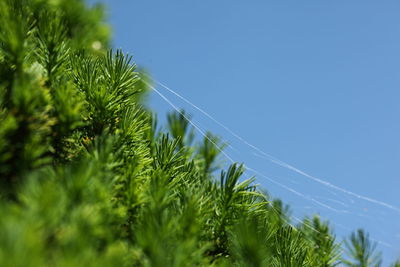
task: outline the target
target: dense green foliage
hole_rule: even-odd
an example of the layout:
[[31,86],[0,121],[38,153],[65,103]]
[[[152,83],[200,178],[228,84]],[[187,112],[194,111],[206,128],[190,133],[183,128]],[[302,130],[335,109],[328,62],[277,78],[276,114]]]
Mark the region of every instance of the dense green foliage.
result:
[[351,236],[348,246],[354,260],[343,260],[344,255],[328,224],[317,217],[306,219],[295,228],[289,221],[288,209],[280,200],[274,200],[254,186],[253,181],[240,179],[244,169],[241,165],[235,164],[215,175],[219,168],[220,152],[215,143],[222,145],[219,138],[209,133],[203,141],[195,143],[194,132],[182,112],[168,114],[168,133],[159,131],[155,117],[141,104],[148,82],[137,72],[130,56],[120,51],[108,51],[109,30],[103,19],[103,12],[100,6],[89,8],[80,0],[0,0],[0,251],[0,266],[286,266],[336,266],[342,263],[351,266],[379,266],[380,260],[366,234],[361,231]]

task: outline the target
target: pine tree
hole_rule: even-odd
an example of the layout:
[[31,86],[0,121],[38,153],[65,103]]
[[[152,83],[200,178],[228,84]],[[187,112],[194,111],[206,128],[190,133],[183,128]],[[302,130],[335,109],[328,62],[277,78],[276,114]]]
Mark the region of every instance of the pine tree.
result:
[[[98,5],[89,8],[81,0],[0,0],[0,266],[286,266],[335,266],[340,263],[339,246],[327,224],[317,218],[307,219],[297,227],[291,224],[288,206],[278,199],[273,199],[253,183],[255,178],[243,179],[244,166],[236,163],[223,170],[221,150],[225,145],[218,136],[209,133],[201,138],[195,138],[195,133],[189,122],[190,115],[183,111],[170,113],[167,118],[167,132],[160,131],[155,115],[142,104],[150,81],[136,69],[132,57],[122,52],[109,49],[109,27],[104,22],[103,7]],[[351,237],[349,250],[361,264],[352,266],[374,266],[380,262],[363,231]]]

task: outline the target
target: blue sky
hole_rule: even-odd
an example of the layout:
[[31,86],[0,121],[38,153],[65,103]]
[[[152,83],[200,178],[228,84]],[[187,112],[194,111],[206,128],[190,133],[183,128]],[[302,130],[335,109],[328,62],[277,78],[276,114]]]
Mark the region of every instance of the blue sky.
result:
[[[189,1],[179,0],[160,1],[104,0],[109,7],[109,18],[113,28],[113,45],[133,55],[137,64],[148,70],[153,77],[189,99],[246,140],[268,153],[317,177],[356,193],[400,207],[400,141],[400,86],[400,1],[321,0],[317,1],[250,1],[218,0]],[[400,213],[324,186],[294,172],[280,167],[257,156],[254,151],[202,114],[163,89],[158,89],[178,106],[186,109],[201,127],[220,135],[233,146],[225,151],[232,157],[300,193],[303,197],[262,177],[257,176],[257,182],[273,195],[281,198],[292,206],[293,215],[300,218],[307,214],[317,214],[330,220],[339,240],[357,227],[367,228],[372,238],[380,241],[379,248],[390,261],[400,256]],[[157,111],[161,121],[172,108],[154,93],[149,99],[149,105]]]

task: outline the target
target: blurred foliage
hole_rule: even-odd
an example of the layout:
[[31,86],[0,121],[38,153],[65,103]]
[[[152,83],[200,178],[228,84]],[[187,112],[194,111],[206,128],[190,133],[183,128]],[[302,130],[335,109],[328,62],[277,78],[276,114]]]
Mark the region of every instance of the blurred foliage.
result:
[[296,227],[291,224],[288,207],[277,199],[273,199],[253,184],[254,179],[243,180],[244,166],[233,163],[226,171],[222,170],[221,148],[225,146],[217,136],[209,133],[200,140],[195,138],[194,131],[189,122],[190,116],[182,111],[168,114],[168,133],[159,131],[156,118],[143,104],[148,82],[136,69],[131,57],[122,52],[109,50],[110,29],[104,21],[104,7],[97,5],[89,8],[80,0],[0,0],[0,257],[0,266],[286,266],[335,266],[342,263],[352,266],[380,266],[380,257],[374,254],[374,246],[362,230],[352,235],[347,246],[354,261],[342,259],[341,250],[328,224],[315,217],[306,219]]
[[362,229],[358,229],[356,232],[352,233],[348,241],[345,241],[345,245],[348,249],[348,255],[355,261],[350,261],[344,260],[345,265],[353,267],[380,266],[382,261],[380,253],[377,253],[376,250],[377,243],[373,243],[369,238],[368,234]]

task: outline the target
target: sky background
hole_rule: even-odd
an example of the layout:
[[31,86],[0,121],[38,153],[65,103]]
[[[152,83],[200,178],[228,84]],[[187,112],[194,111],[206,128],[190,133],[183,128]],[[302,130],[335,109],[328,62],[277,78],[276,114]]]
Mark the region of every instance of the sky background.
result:
[[[399,189],[400,185],[400,104],[400,1],[339,0],[333,1],[260,1],[210,0],[194,1],[174,0],[164,1],[103,0],[108,7],[108,16],[113,28],[113,46],[131,54],[139,66],[147,69],[153,78],[164,83],[203,109],[244,139],[264,151],[314,176],[361,195],[367,196],[400,207]],[[293,221],[306,215],[317,214],[330,220],[339,240],[358,227],[364,227],[379,244],[378,248],[384,252],[385,264],[400,256],[400,212],[358,198],[319,184],[297,173],[278,166],[260,157],[260,153],[241,142],[217,124],[161,87],[156,88],[175,104],[193,115],[193,119],[201,128],[218,134],[233,146],[225,150],[235,161],[243,162],[263,175],[257,175],[257,182],[272,195],[281,198],[292,207]],[[158,113],[161,123],[172,108],[156,94],[151,94],[148,104]],[[246,176],[255,174],[247,171]]]

